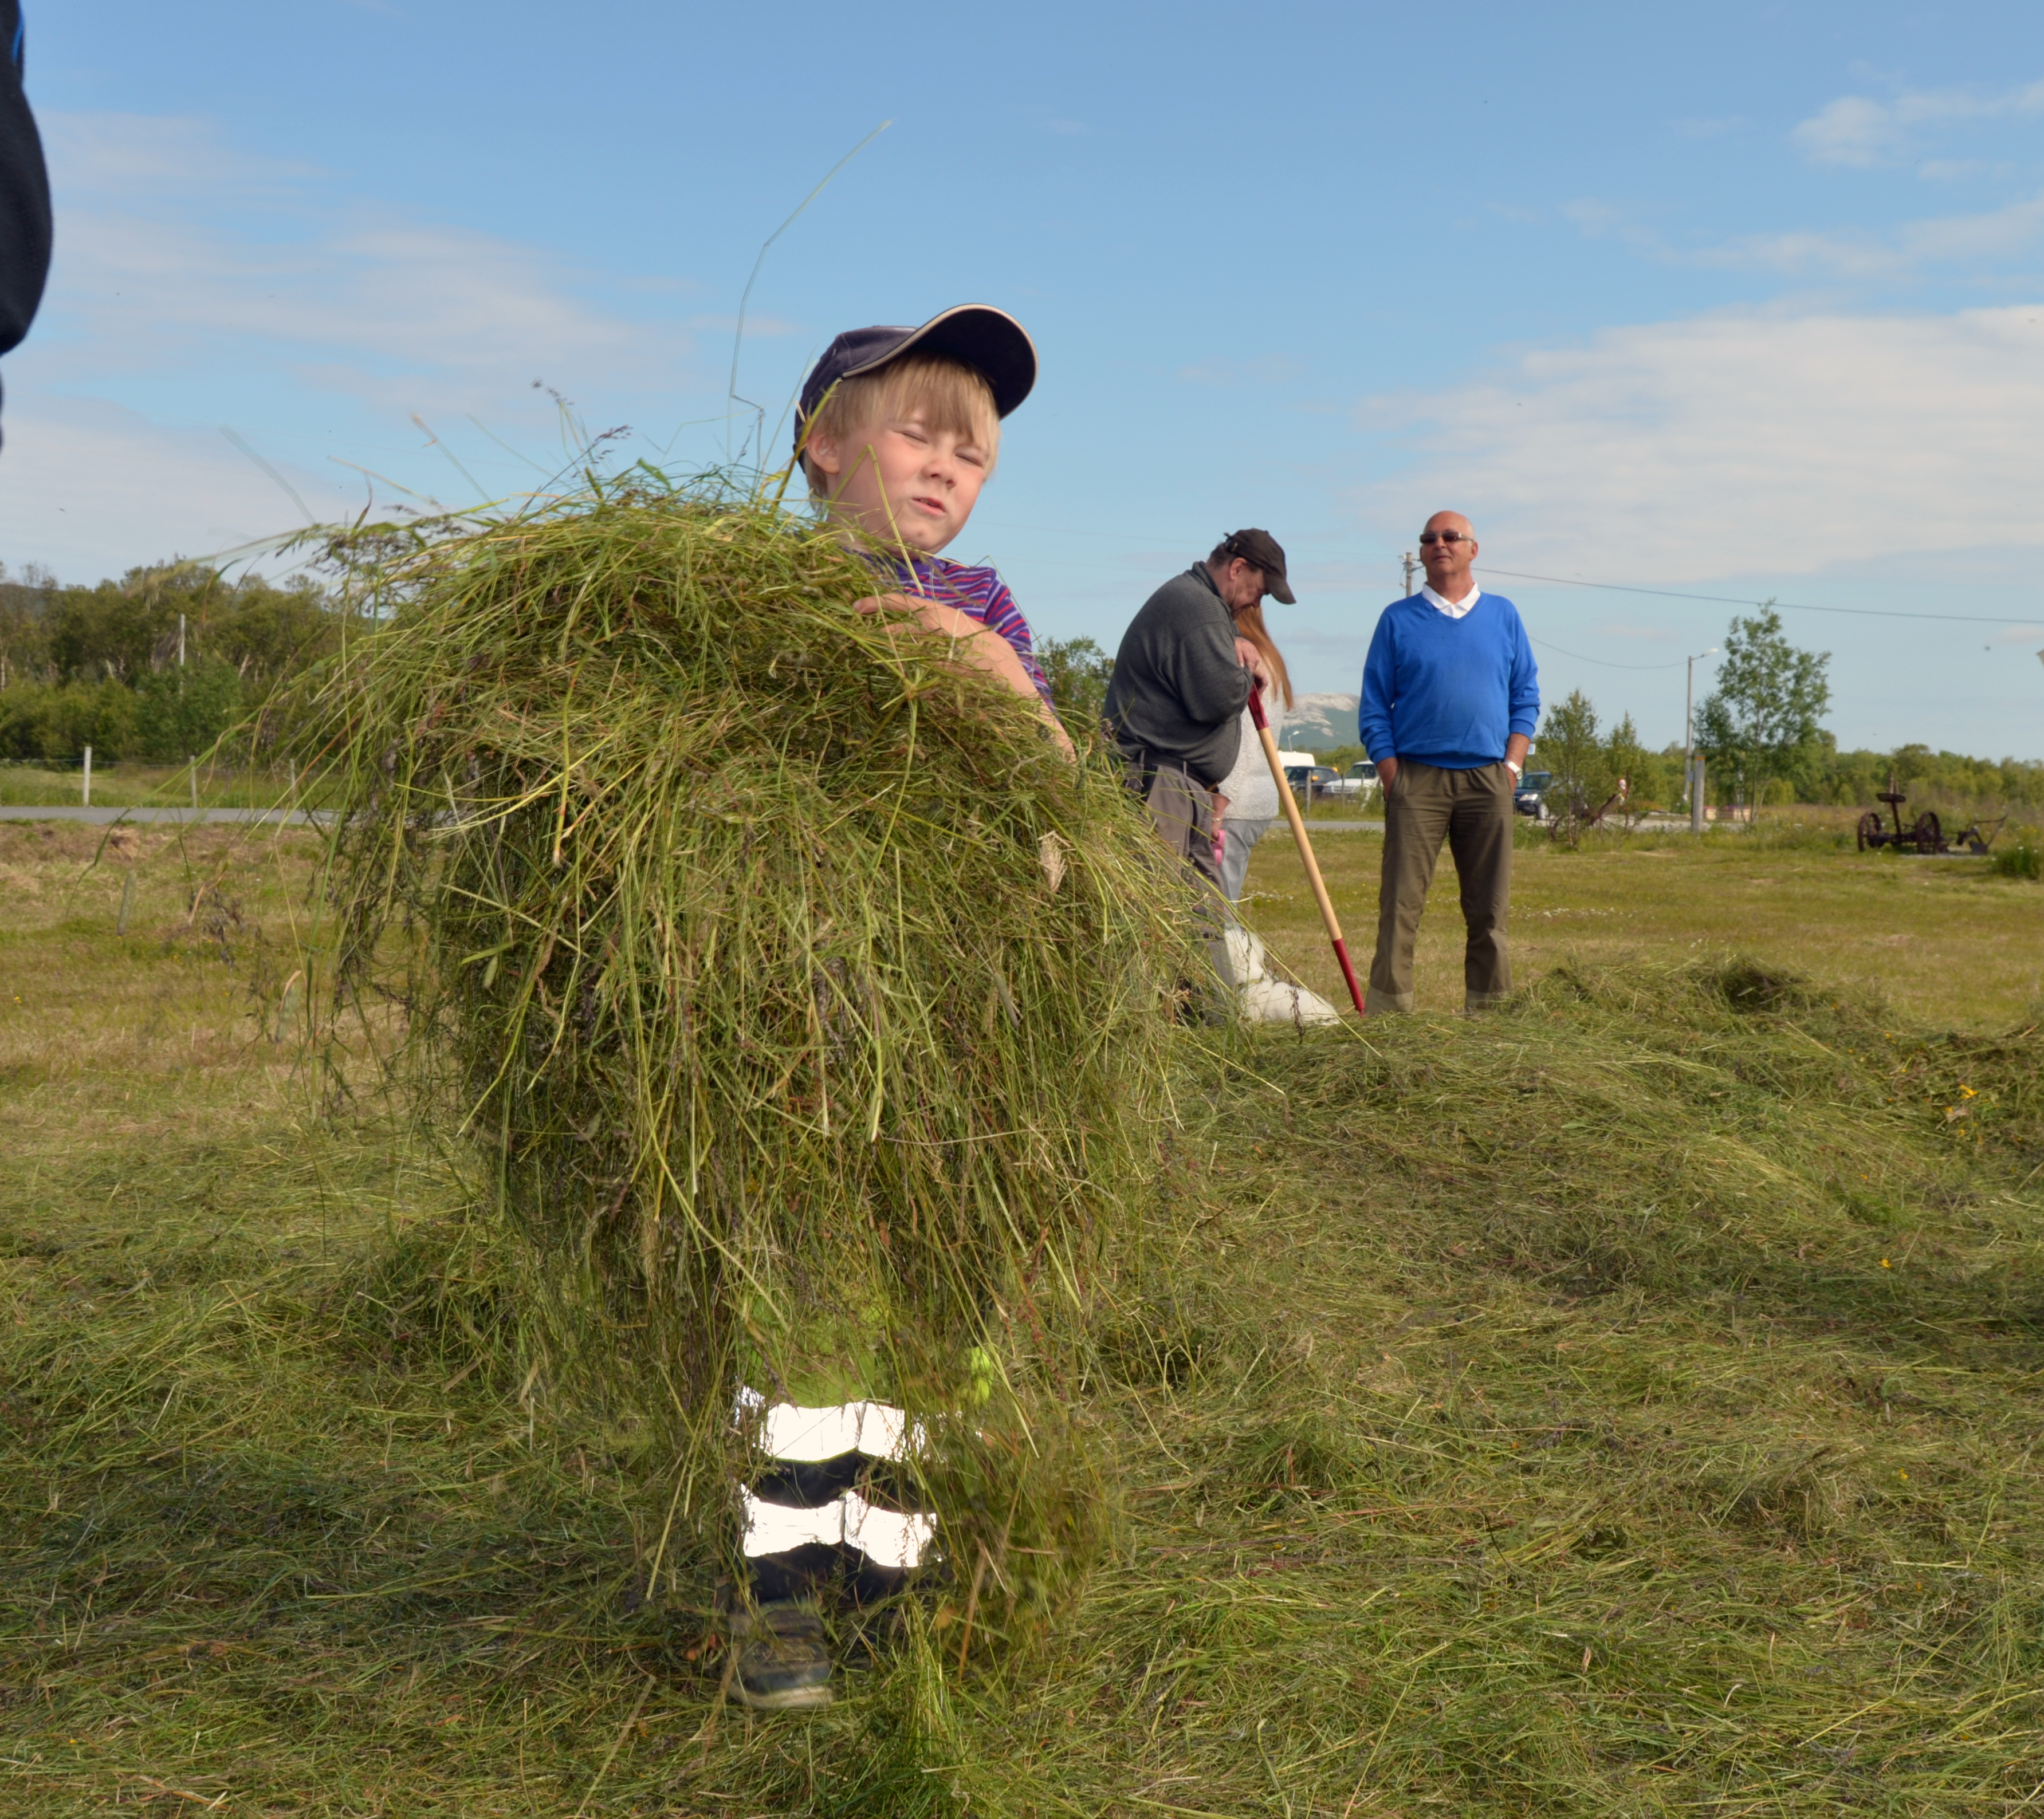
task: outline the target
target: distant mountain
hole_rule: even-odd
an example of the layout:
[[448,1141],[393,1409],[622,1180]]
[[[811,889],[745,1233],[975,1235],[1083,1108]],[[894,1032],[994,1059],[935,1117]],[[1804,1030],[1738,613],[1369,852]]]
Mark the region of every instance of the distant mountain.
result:
[[1359,743],[1357,726],[1358,697],[1356,694],[1313,693],[1301,694],[1285,717],[1279,743],[1285,750],[1318,751]]

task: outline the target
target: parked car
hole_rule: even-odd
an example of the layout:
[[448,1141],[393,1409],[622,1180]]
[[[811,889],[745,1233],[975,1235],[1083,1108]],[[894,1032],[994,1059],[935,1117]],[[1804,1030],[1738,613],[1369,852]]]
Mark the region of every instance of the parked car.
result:
[[1377,771],[1374,763],[1366,760],[1353,764],[1346,775],[1339,778],[1333,787],[1332,792],[1347,799],[1358,800],[1366,800],[1378,789]]
[[1516,813],[1539,819],[1546,819],[1545,793],[1554,782],[1551,772],[1527,772],[1522,777],[1514,793],[1514,808]]
[[1316,765],[1288,765],[1284,767],[1285,777],[1295,796],[1304,800],[1316,799],[1339,794],[1339,777],[1331,766]]

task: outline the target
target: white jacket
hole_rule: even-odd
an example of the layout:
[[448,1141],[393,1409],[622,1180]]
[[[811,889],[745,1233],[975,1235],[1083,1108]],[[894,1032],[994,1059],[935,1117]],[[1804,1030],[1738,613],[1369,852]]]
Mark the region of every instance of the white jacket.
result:
[[1247,821],[1274,818],[1281,812],[1276,787],[1260,740],[1248,710],[1245,706],[1241,716],[1241,739],[1236,761],[1227,778],[1217,788],[1228,804],[1224,825],[1229,820]]

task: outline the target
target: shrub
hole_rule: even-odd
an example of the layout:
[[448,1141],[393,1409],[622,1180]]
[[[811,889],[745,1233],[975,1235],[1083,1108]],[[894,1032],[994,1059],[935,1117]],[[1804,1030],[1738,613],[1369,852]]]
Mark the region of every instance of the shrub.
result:
[[2034,838],[2023,838],[1993,854],[1990,862],[1992,870],[1997,875],[2036,881],[2044,879],[2044,852]]
[[202,658],[186,666],[145,673],[133,693],[136,754],[158,762],[175,763],[208,749],[240,716],[242,703],[240,678],[233,666],[218,659]]
[[134,754],[135,705],[133,692],[117,682],[106,681],[98,685],[18,683],[0,693],[0,758],[70,763],[78,759],[85,746],[90,744],[97,755],[109,761]]

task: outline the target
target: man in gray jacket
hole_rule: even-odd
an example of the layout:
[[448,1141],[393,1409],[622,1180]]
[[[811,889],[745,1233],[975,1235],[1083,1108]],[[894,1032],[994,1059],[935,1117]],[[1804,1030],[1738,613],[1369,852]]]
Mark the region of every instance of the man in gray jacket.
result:
[[1254,643],[1236,635],[1232,614],[1258,603],[1266,592],[1284,604],[1293,604],[1282,549],[1266,531],[1247,528],[1223,540],[1207,559],[1164,584],[1151,596],[1126,630],[1117,651],[1105,706],[1105,719],[1126,765],[1130,787],[1145,803],[1157,831],[1173,852],[1217,894],[1222,883],[1213,852],[1212,791],[1230,773],[1239,746],[1241,714],[1248,700],[1252,676],[1268,682],[1263,662]]

